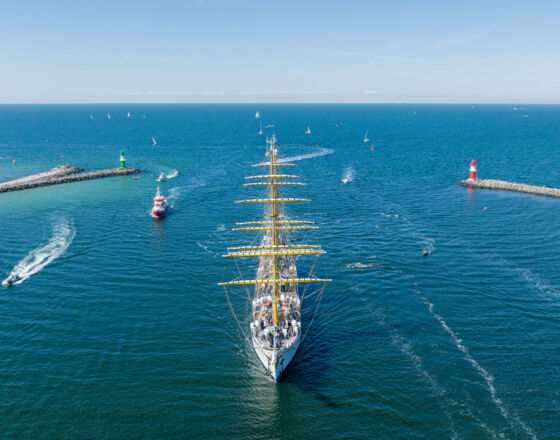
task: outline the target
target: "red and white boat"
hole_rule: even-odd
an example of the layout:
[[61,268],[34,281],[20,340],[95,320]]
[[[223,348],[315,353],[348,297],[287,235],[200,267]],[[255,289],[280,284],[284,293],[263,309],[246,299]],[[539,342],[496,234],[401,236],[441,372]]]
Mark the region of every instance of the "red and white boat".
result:
[[151,215],[156,218],[164,217],[168,214],[169,206],[165,197],[160,194],[160,190],[158,185],[156,194],[154,198],[154,205],[151,211]]

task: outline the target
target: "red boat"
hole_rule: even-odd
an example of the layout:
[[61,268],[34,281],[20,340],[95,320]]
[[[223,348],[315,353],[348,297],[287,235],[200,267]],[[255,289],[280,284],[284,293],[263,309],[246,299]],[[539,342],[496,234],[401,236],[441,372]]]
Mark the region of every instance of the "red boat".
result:
[[165,217],[168,213],[169,207],[167,201],[164,196],[160,194],[159,186],[158,186],[156,194],[154,198],[154,205],[151,211],[151,215],[155,218],[160,218]]

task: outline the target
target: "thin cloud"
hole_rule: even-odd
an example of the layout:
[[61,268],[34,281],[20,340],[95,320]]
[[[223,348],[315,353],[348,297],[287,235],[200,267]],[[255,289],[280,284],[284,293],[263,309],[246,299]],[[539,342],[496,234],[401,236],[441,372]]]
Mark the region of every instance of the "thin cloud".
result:
[[125,96],[173,96],[188,95],[192,95],[193,93],[194,92],[186,91],[132,91],[124,93]]

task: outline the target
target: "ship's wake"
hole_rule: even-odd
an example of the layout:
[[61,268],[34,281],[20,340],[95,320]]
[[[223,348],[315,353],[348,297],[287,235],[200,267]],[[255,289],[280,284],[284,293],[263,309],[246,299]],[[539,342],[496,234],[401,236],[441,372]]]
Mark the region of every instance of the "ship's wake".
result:
[[298,161],[308,159],[319,157],[335,153],[334,150],[329,148],[320,148],[316,151],[311,153],[300,155],[279,159],[277,161],[278,163],[282,163]]
[[21,283],[40,271],[49,264],[64,253],[70,245],[75,235],[75,229],[72,223],[65,219],[60,217],[53,225],[53,233],[48,243],[33,250],[15,266],[9,275],[2,283],[3,286],[16,285]]
[[342,183],[346,184],[353,181],[355,177],[355,171],[353,167],[351,166],[350,166],[346,168],[342,177],[341,180]]
[[166,174],[166,179],[170,180],[178,176],[179,173],[178,170],[174,169],[173,170]]

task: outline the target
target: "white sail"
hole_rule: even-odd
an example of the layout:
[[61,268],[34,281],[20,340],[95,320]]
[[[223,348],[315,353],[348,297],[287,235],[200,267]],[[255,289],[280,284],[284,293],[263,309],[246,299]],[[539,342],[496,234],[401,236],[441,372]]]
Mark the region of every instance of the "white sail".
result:
[[255,116],[256,119],[259,119],[260,118],[260,114],[258,110],[257,109]]
[[311,134],[310,126],[308,124],[307,129],[305,132],[305,134]]
[[363,141],[365,143],[369,142],[371,140],[368,137],[368,131],[366,131]]
[[152,141],[154,147],[155,145],[156,147],[157,143],[154,137],[152,137]]
[[107,113],[107,119],[110,120],[111,120],[111,117],[109,113]]

